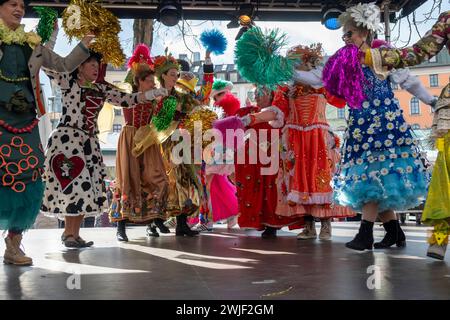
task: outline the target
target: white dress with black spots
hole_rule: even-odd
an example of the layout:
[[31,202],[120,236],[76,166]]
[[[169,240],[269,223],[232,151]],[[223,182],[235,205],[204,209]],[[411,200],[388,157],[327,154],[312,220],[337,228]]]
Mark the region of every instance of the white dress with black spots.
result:
[[103,213],[105,200],[104,189],[105,168],[97,136],[98,132],[97,119],[104,102],[107,101],[117,106],[128,107],[138,103],[137,94],[128,94],[120,92],[111,85],[101,84],[94,84],[91,88],[81,87],[68,73],[55,73],[45,70],[51,79],[61,87],[63,98],[62,117],[56,129],[52,132],[47,145],[44,176],[46,187],[41,211],[45,214],[62,219],[66,216],[75,216],[79,215],[94,216]]

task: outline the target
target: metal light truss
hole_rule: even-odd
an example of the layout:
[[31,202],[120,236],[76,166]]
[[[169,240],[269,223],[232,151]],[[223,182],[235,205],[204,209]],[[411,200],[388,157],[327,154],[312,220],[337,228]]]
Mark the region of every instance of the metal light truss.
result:
[[[324,5],[329,4],[341,4],[347,6],[361,2],[372,2],[375,0],[339,0],[335,1],[327,0],[179,0],[183,8],[184,19],[195,20],[228,20],[230,16],[236,14],[240,4],[246,3],[250,3],[257,7],[258,15],[258,20],[265,21],[319,21],[321,18],[321,12]],[[156,0],[101,0],[102,3],[120,18],[157,18],[157,7],[160,1]],[[399,12],[403,9],[402,15],[407,15],[416,9],[426,1],[424,0],[389,0],[390,12]],[[70,0],[31,0],[31,6],[50,6],[62,11],[70,2]],[[28,17],[32,17],[34,13],[32,10],[28,10]],[[377,1],[381,3],[387,0]]]

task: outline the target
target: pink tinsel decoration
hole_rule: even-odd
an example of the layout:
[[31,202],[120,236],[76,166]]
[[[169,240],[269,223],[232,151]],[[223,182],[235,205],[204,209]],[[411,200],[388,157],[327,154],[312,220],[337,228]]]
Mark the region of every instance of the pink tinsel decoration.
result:
[[363,84],[365,80],[360,61],[359,50],[355,45],[347,45],[339,50],[329,59],[324,68],[323,73],[323,80],[326,90],[333,95],[346,101],[350,108],[355,109],[360,109],[365,99]]

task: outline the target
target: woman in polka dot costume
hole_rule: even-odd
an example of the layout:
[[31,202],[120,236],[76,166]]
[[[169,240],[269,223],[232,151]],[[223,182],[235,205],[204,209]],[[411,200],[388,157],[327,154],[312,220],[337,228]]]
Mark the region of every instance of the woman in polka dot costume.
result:
[[46,154],[45,171],[46,188],[41,209],[45,214],[55,216],[59,219],[65,219],[65,230],[62,236],[62,240],[67,247],[90,247],[94,242],[86,242],[78,234],[83,217],[101,215],[105,200],[103,182],[106,175],[99,143],[97,136],[99,132],[97,124],[98,115],[105,101],[115,105],[127,108],[145,101],[151,101],[158,96],[165,96],[165,90],[152,90],[142,93],[127,94],[106,83],[94,83],[99,74],[99,65],[101,57],[92,51],[90,57],[77,68],[72,74],[66,73],[57,73],[44,69],[51,80],[55,81],[62,91],[63,99],[62,117],[56,129],[51,135],[48,142]]

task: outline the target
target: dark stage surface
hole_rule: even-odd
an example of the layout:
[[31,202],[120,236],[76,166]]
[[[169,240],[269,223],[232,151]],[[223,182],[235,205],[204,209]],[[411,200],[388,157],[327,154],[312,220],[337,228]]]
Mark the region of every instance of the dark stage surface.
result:
[[[376,250],[359,253],[345,248],[344,243],[352,238],[357,231],[358,222],[333,223],[333,241],[297,241],[294,233],[286,231],[280,233],[278,238],[273,240],[261,239],[258,232],[235,229],[229,231],[219,224],[213,233],[204,233],[194,238],[179,238],[172,234],[154,238],[146,238],[144,226],[129,228],[130,243],[118,243],[115,239],[115,230],[111,228],[82,229],[82,237],[95,241],[95,247],[79,250],[66,249],[58,240],[62,229],[30,230],[24,237],[25,250],[34,260],[34,267],[17,267],[0,265],[0,299],[202,299],[235,299],[239,300],[292,299],[450,299],[450,252],[444,262],[425,257],[427,228],[411,226],[405,227],[408,242],[406,249]],[[383,236],[382,228],[376,227],[376,240]]]

